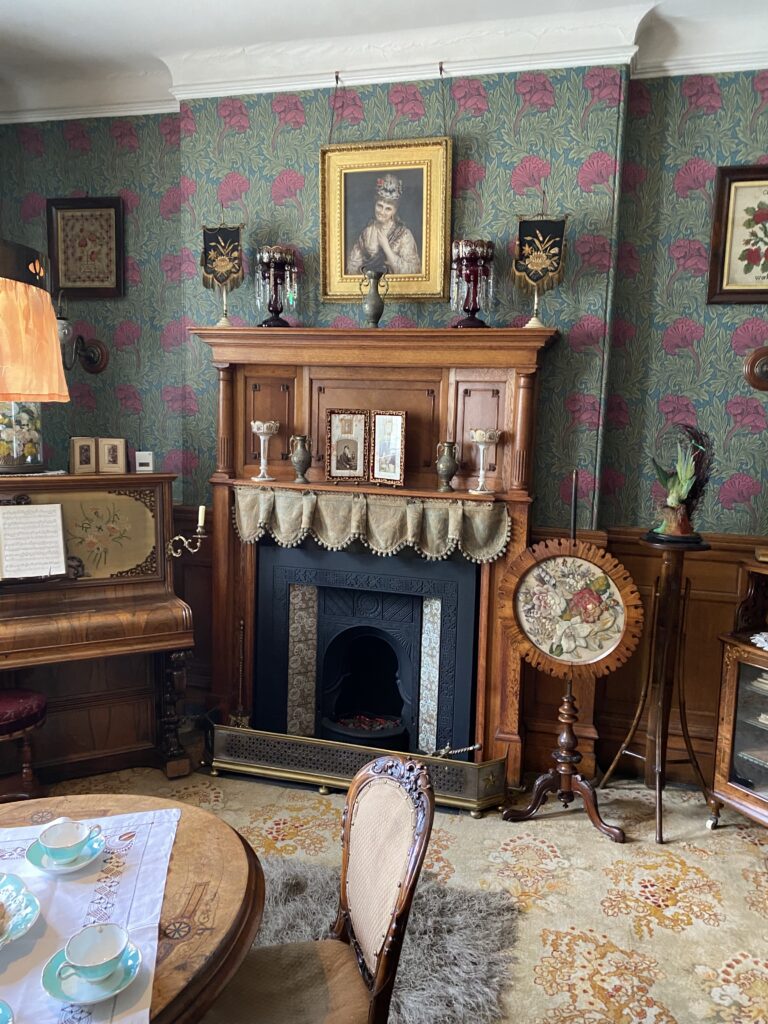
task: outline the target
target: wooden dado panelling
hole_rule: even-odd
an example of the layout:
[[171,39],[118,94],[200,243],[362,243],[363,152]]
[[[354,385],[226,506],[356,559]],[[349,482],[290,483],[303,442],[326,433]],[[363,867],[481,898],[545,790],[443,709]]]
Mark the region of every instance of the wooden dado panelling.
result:
[[[759,538],[727,535],[707,535],[712,550],[686,557],[685,570],[691,584],[686,633],[683,649],[689,729],[706,778],[711,778],[721,664],[721,647],[718,635],[731,629],[738,600],[738,570],[740,562],[751,557]],[[592,777],[598,768],[606,769],[630,728],[649,661],[650,630],[647,621],[641,646],[622,669],[594,686],[575,691],[580,712],[579,740],[585,774]],[[186,555],[176,561],[175,590],[192,608],[195,627],[195,652],[189,675],[190,692],[208,696],[210,686],[211,615],[210,540],[197,556]],[[523,673],[524,769],[537,773],[549,765],[556,738],[555,720],[563,684],[526,668]],[[629,569],[642,595],[647,617],[651,610],[653,589],[658,572],[659,555],[637,542],[644,531],[636,528],[599,533],[579,533],[579,537],[605,547]],[[685,752],[675,702],[670,723],[670,758],[685,757]],[[194,510],[176,509],[176,529],[191,532],[194,528]],[[624,775],[642,774],[641,763],[624,756],[617,773]],[[688,766],[671,766],[668,773],[671,780],[693,781]],[[642,754],[645,742],[644,719],[632,748]],[[556,531],[535,531],[533,542],[556,535]],[[503,709],[494,709],[493,718],[503,723]]]

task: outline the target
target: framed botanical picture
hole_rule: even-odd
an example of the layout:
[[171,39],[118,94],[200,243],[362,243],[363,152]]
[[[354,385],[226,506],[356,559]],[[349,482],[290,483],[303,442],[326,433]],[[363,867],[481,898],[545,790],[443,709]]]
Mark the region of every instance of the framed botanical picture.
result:
[[100,438],[96,438],[97,448],[98,472],[120,474],[127,472],[126,446],[126,439],[116,438]]
[[326,413],[326,438],[325,467],[326,477],[330,480],[357,482],[365,482],[368,459],[368,435],[369,415],[367,410],[351,409],[329,409]]
[[716,174],[714,217],[712,229],[707,303],[763,303],[768,301],[768,166],[764,165],[719,167]]
[[96,437],[70,437],[70,473],[74,475],[85,474],[95,474],[97,470],[97,458]]
[[391,142],[332,145],[321,149],[320,181],[321,231],[321,298],[328,300],[359,298],[362,275],[368,270],[385,271],[390,295],[418,299],[447,297],[447,262],[449,242],[451,179],[451,139],[443,137]]
[[121,197],[67,197],[47,199],[48,250],[51,267],[51,291],[55,302],[59,293],[64,292],[67,299],[119,297],[124,294],[124,259],[123,204]]
[[370,414],[370,445],[369,478],[372,482],[387,483],[394,486],[402,486],[404,479],[404,457],[406,413],[402,411],[373,410]]

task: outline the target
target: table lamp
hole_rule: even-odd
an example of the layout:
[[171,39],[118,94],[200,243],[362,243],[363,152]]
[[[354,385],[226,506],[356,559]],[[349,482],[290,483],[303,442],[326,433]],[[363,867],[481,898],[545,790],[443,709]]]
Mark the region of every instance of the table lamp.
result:
[[0,473],[15,474],[40,471],[44,468],[40,402],[46,401],[67,402],[69,397],[62,361],[55,310],[47,286],[47,270],[43,257],[33,248],[0,239]]

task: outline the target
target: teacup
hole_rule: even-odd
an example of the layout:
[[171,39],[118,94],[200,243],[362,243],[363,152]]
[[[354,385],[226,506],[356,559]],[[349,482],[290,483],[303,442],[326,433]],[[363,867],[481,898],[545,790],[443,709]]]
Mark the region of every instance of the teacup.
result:
[[62,865],[74,861],[83,851],[89,841],[101,833],[101,826],[97,824],[91,826],[86,822],[73,820],[66,818],[60,818],[53,822],[41,832],[38,841],[44,853],[53,863]]
[[128,932],[119,925],[110,923],[88,925],[69,938],[64,948],[65,960],[57,969],[57,977],[63,980],[74,975],[90,982],[103,980],[113,973],[125,951],[129,940]]

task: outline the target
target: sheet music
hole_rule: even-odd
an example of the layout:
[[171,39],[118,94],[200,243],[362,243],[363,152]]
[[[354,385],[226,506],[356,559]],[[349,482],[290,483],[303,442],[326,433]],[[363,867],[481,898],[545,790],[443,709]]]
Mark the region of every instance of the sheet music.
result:
[[63,533],[61,504],[42,504],[38,505],[12,505],[0,506],[0,578],[18,578],[60,575],[66,573],[66,563]]

